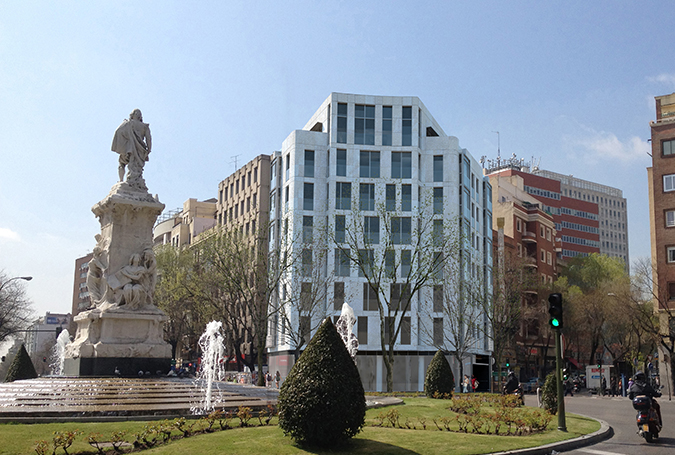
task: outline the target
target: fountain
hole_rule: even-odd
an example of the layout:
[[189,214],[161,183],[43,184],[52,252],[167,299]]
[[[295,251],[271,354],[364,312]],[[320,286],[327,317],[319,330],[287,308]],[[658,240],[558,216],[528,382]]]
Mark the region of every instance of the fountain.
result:
[[60,376],[64,374],[64,370],[66,346],[71,342],[69,333],[67,329],[63,329],[57,338],[55,346],[52,348],[50,368],[51,368],[52,375]]
[[[197,373],[197,381],[201,386],[203,394],[203,399],[200,406],[193,409],[194,414],[205,414],[212,411],[215,407],[213,396],[214,381],[220,381],[225,377],[224,358],[225,351],[224,342],[224,338],[221,332],[222,328],[222,322],[218,321],[213,321],[207,324],[206,329],[198,341],[202,354],[202,359],[200,367]],[[215,403],[222,401],[220,394],[220,389],[218,388],[219,396]]]
[[352,308],[347,303],[343,303],[341,314],[336,323],[336,329],[340,335],[352,359],[356,362],[356,356],[359,345],[357,336],[352,331],[354,325],[357,321]]

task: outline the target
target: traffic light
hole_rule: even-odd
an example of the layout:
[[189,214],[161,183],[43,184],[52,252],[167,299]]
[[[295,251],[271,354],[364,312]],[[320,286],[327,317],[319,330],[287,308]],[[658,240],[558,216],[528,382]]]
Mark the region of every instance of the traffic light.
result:
[[552,328],[557,329],[561,329],[563,326],[563,303],[562,294],[558,293],[551,293],[548,298],[549,304],[549,313],[551,317],[549,323]]
[[569,378],[568,371],[567,369],[563,369],[563,380],[567,382],[568,376]]
[[506,359],[506,363],[505,365],[508,369],[510,366],[510,360],[508,359]]

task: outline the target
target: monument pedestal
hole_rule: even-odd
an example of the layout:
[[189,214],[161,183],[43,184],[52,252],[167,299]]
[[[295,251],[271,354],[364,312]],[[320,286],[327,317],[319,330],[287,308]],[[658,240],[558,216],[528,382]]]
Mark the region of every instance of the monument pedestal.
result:
[[77,330],[75,340],[66,347],[64,374],[71,376],[111,376],[116,374],[116,370],[123,376],[137,376],[139,371],[166,374],[170,370],[171,356],[171,345],[163,340],[163,324],[169,319],[152,301],[157,278],[155,257],[153,252],[152,227],[165,206],[146,191],[122,182],[113,186],[109,195],[91,209],[101,223],[101,234],[96,236],[97,242],[88,272],[87,281],[92,307],[76,316]]
[[64,367],[64,373],[69,376],[114,376],[116,368],[122,376],[135,376],[141,371],[153,374],[160,370],[163,375],[169,371],[171,360],[171,346],[163,340],[163,324],[168,318],[157,308],[140,311],[131,311],[118,308],[107,310],[94,309],[82,313],[74,318],[78,326],[76,338],[67,348],[67,355]]

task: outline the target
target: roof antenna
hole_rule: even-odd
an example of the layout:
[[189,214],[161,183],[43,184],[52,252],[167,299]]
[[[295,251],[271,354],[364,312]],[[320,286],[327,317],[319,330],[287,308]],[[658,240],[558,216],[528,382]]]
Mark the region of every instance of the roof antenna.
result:
[[231,160],[229,161],[234,162],[235,172],[238,168],[238,164],[237,166],[238,161],[237,159],[239,155],[234,155],[231,159]]
[[500,164],[500,135],[499,131],[492,131],[492,132],[497,134],[498,136],[498,149],[497,162],[497,166],[501,165]]

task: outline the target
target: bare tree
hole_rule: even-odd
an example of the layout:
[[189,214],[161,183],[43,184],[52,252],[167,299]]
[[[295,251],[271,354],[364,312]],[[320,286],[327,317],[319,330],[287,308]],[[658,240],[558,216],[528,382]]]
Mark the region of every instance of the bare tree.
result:
[[[443,222],[440,216],[436,218],[428,197],[420,197],[417,205],[405,202],[402,197],[391,197],[387,194],[375,199],[375,184],[359,183],[360,199],[355,197],[350,200],[351,210],[345,215],[337,213],[335,223],[326,230],[335,247],[334,265],[338,276],[351,275],[352,265],[359,277],[364,277],[364,310],[377,310],[379,316],[380,342],[386,373],[387,391],[393,391],[393,374],[395,347],[400,335],[404,342],[411,337],[411,305],[414,297],[418,296],[423,288],[431,283],[434,276],[442,270],[443,257],[453,246],[439,243],[439,236],[434,236],[435,221]],[[386,191],[399,185],[391,184],[384,187]],[[374,203],[383,199],[386,203]],[[393,200],[402,202],[392,204]]]
[[10,278],[3,270],[0,274],[0,342],[6,341],[6,339],[24,331],[30,326],[33,312],[31,307],[32,303],[26,295],[22,280],[14,278]]

